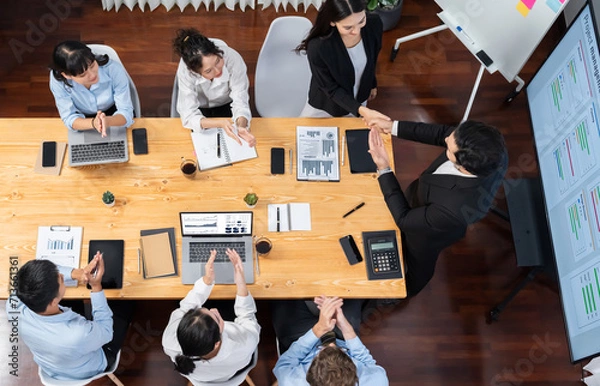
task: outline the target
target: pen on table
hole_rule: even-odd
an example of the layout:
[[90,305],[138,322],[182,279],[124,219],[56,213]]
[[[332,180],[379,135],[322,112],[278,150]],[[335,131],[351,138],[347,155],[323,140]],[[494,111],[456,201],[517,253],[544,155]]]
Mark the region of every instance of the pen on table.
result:
[[289,164],[290,174],[294,173],[293,172],[293,150],[291,149],[289,149]]
[[141,255],[139,247],[137,250],[137,256],[138,260],[137,258],[138,268],[138,273],[140,273],[140,259]]
[[[256,270],[257,276],[260,276],[259,259],[259,255],[256,250],[256,246],[254,249],[254,254],[256,258]],[[256,236],[254,236],[254,239],[256,239]]]
[[276,214],[276,218],[277,224],[276,222],[277,227],[276,229],[278,233],[279,231],[280,233],[280,209],[281,208],[277,207]]
[[220,158],[221,158],[221,150],[220,137],[221,137],[220,133],[217,133],[217,157]]
[[347,217],[348,216],[365,205],[365,204],[366,203],[362,202],[356,206],[349,211],[345,214],[344,213],[343,218]]
[[346,138],[344,134],[342,137],[341,154],[341,165],[344,166],[345,160],[345,144]]

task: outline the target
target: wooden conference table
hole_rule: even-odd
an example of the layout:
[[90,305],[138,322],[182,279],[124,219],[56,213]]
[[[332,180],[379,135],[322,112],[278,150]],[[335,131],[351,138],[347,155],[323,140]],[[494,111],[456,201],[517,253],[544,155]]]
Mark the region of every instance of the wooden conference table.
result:
[[[385,204],[375,174],[350,174],[347,158],[341,169],[341,182],[297,182],[294,163],[294,173],[290,174],[288,149],[295,149],[296,126],[338,126],[340,142],[344,129],[365,127],[362,120],[353,118],[321,119],[256,118],[252,122],[252,131],[257,139],[258,158],[217,169],[197,173],[194,179],[184,177],[179,168],[181,157],[194,157],[194,151],[189,131],[181,126],[180,118],[138,118],[132,127],[147,127],[150,154],[134,156],[129,132],[129,162],[74,168],[68,166],[68,149],[60,177],[34,173],[34,165],[43,140],[67,141],[67,130],[60,119],[0,119],[0,177],[3,183],[0,189],[2,228],[0,235],[0,298],[7,298],[9,291],[10,256],[18,256],[18,266],[35,257],[38,226],[67,225],[84,227],[80,267],[87,265],[89,241],[93,239],[125,239],[124,280],[122,289],[105,291],[108,298],[145,299],[182,299],[192,287],[182,284],[180,276],[146,279],[138,271],[139,230],[175,227],[179,272],[181,268],[181,237],[179,213],[185,211],[249,211],[242,199],[250,191],[260,196],[254,211],[254,234],[267,236],[273,243],[271,254],[260,258],[260,272],[249,289],[255,298],[307,298],[322,294],[341,296],[347,298],[401,298],[406,296],[404,279],[367,281],[365,262],[349,266],[338,241],[341,236],[352,234],[363,254],[361,231],[397,230]],[[309,201],[311,207],[312,231],[268,232],[267,204]],[[270,175],[270,147],[286,148],[286,175]],[[233,298],[236,292],[233,285],[216,285],[210,298]],[[67,289],[66,298],[86,298],[90,293],[83,285]],[[116,205],[109,209],[101,202],[101,195],[107,189],[115,193]],[[360,202],[366,206],[345,218],[341,216]],[[384,138],[391,156],[391,139]]]

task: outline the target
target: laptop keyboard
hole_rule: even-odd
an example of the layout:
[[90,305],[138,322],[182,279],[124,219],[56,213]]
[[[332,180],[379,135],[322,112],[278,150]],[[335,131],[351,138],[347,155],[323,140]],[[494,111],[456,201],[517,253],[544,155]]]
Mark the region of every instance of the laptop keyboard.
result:
[[75,163],[94,162],[116,160],[120,160],[126,158],[125,140],[120,141],[101,143],[90,144],[70,145],[71,157],[71,162]]
[[225,252],[227,248],[234,249],[236,250],[240,257],[242,262],[245,262],[245,242],[191,242],[189,254],[190,262],[194,262],[203,263],[207,262],[210,256],[210,251],[214,248],[217,252],[215,262],[228,262],[230,261]]

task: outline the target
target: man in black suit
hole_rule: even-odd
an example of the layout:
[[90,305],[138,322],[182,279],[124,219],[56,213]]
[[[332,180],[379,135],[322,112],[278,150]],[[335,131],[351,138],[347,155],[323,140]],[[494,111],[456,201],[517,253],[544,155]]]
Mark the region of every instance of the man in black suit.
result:
[[[378,169],[378,180],[387,205],[402,234],[402,243],[408,296],[414,296],[422,290],[433,276],[436,262],[440,252],[465,236],[467,227],[484,217],[488,211],[506,171],[508,159],[503,136],[497,129],[479,122],[467,121],[455,128],[450,126],[412,122],[374,120],[368,123],[371,128],[369,136],[369,151]],[[403,139],[439,146],[446,148],[420,176],[403,192],[390,166],[389,158],[382,141],[379,131],[391,134]]]

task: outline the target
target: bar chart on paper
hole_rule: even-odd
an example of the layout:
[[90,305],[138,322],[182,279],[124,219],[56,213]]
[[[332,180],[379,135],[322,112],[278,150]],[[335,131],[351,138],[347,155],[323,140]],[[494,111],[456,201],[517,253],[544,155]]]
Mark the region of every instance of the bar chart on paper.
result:
[[569,229],[569,235],[574,256],[576,261],[580,260],[584,256],[593,249],[593,243],[591,237],[589,223],[589,218],[586,209],[583,193],[579,193],[574,201],[567,204],[567,225]]
[[578,327],[582,328],[590,324],[600,322],[600,265],[597,265],[580,273],[571,279],[572,293],[575,299]]
[[340,177],[339,168],[338,135],[338,127],[309,127],[297,126],[297,180],[314,180],[339,181]]
[[53,261],[55,264],[75,268],[79,267],[80,254],[82,237],[82,227],[60,226],[40,226],[38,229],[38,237],[36,249],[36,259],[45,259]]

